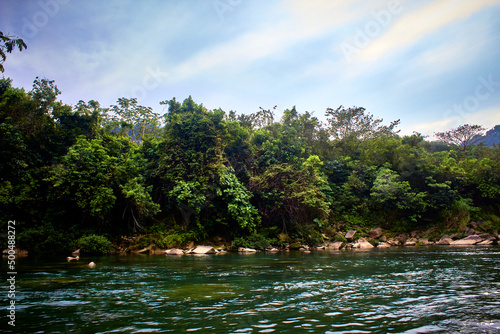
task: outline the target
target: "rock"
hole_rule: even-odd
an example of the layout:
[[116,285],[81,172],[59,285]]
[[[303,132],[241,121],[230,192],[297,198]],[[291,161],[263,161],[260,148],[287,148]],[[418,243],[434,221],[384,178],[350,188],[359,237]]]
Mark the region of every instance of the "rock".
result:
[[80,249],[78,249],[74,251],[71,253],[74,257],[75,256],[80,255]]
[[353,238],[356,232],[356,230],[351,230],[347,232],[345,236],[346,239],[350,241],[352,241]]
[[343,242],[339,241],[336,242],[330,243],[328,247],[332,249],[338,250],[339,249],[342,247]]
[[387,241],[387,237],[384,235],[383,235],[378,239],[382,242],[386,242]]
[[214,248],[210,246],[197,246],[197,247],[193,249],[190,253],[195,254],[215,254],[216,252]]
[[166,251],[162,249],[158,248],[154,248],[156,249],[151,249],[150,254],[155,255],[160,255],[165,254]]
[[378,228],[372,229],[368,232],[371,239],[376,239],[382,236],[382,229],[380,227],[376,227]]
[[322,236],[324,240],[330,240],[330,238],[323,233]]
[[474,234],[474,230],[471,228],[466,228],[465,233],[469,236]]
[[238,252],[249,253],[253,253],[257,252],[257,250],[250,248],[239,247],[238,250]]
[[457,240],[452,242],[451,245],[474,245],[484,240],[479,236],[477,235],[471,235],[463,239]]
[[400,245],[400,240],[396,238],[391,238],[386,241],[389,245],[394,246]]
[[476,222],[470,222],[469,225],[473,227],[472,228],[476,229],[479,228],[479,224]]
[[453,243],[453,239],[446,237],[441,238],[436,244],[439,245],[449,245]]
[[22,249],[16,248],[14,248],[14,253],[11,252],[13,251],[9,248],[7,248],[3,250],[2,253],[3,256],[14,255],[17,257],[24,257],[28,256],[28,251]]
[[293,243],[292,243],[288,246],[290,246],[290,249],[294,249],[296,250],[301,248],[302,246],[303,245],[299,242],[295,242]]
[[390,247],[392,246],[385,242],[380,242],[377,246],[377,248],[385,248]]
[[407,240],[406,240],[404,244],[404,246],[416,246],[416,245],[418,241],[416,238],[411,238]]
[[417,243],[417,245],[423,245],[421,246],[432,245],[433,243],[434,242],[429,242],[429,239],[425,238],[420,238]]
[[279,249],[275,248],[273,248],[268,251],[272,252],[279,252]]
[[181,249],[175,248],[171,248],[173,249],[169,249],[165,251],[165,255],[184,255],[184,253]]
[[365,239],[363,238],[359,238],[352,246],[352,248],[362,249],[366,249],[373,248],[375,247]]
[[477,245],[493,245],[497,243],[497,242],[496,238],[492,237],[493,238],[490,238],[486,240],[484,240],[476,244]]
[[96,266],[97,265],[93,262],[91,262],[87,265],[91,268],[95,268]]
[[478,227],[478,228],[485,232],[489,230],[488,226],[486,224],[485,226],[485,221],[479,221],[478,223],[477,221]]
[[417,231],[413,231],[410,233],[410,237],[416,239],[418,236],[419,232]]

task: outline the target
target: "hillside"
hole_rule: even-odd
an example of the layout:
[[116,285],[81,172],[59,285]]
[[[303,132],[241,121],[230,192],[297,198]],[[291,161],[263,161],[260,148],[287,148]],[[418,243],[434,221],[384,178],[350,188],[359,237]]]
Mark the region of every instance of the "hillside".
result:
[[486,133],[482,138],[481,142],[490,147],[496,144],[500,144],[500,125],[497,125],[488,131]]

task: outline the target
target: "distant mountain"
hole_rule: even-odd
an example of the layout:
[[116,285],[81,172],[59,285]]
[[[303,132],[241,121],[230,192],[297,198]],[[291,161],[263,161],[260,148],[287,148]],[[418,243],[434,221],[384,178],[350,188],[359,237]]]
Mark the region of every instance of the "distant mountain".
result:
[[500,125],[496,125],[495,127],[488,131],[486,133],[482,138],[480,142],[484,143],[487,146],[492,146],[496,144],[500,144]]

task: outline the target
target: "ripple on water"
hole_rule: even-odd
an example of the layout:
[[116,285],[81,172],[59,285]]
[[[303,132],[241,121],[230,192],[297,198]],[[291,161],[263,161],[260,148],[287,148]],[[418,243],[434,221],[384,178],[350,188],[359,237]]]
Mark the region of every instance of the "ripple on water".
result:
[[393,250],[382,252],[320,254],[306,257],[297,253],[244,257],[230,255],[226,257],[175,259],[159,257],[145,257],[134,263],[132,257],[115,262],[111,257],[97,272],[84,269],[44,269],[48,276],[28,272],[24,278],[26,284],[18,297],[26,307],[18,316],[37,324],[36,330],[24,326],[20,332],[48,332],[63,333],[67,324],[86,332],[109,333],[183,332],[204,333],[230,332],[235,333],[267,332],[376,333],[406,333],[410,334],[438,332],[484,333],[500,331],[500,274],[496,267],[500,256],[498,247],[490,250],[454,250],[452,255],[439,249],[419,250]]

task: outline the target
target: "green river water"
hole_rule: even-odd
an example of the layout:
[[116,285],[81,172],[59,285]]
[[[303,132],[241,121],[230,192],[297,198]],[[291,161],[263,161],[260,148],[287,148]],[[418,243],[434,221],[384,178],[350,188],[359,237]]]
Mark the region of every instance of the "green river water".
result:
[[[154,256],[140,255],[82,258],[77,262],[37,260],[29,258],[17,259],[15,328],[8,324],[8,271],[6,257],[2,261],[2,313],[0,333],[500,333],[500,246],[485,247],[407,247],[358,251],[315,251],[309,254],[294,252],[197,256]],[[96,261],[97,268],[87,268],[86,263]]]

